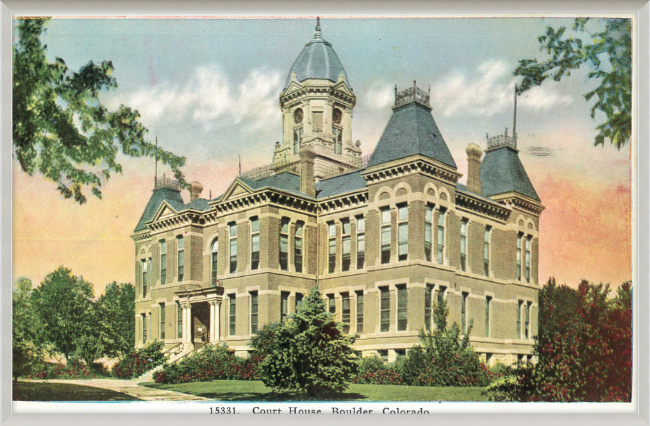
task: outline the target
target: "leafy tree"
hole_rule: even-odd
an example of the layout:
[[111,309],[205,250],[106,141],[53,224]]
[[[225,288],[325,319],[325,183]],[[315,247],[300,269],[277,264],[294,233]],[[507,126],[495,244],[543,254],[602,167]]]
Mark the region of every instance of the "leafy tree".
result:
[[129,283],[118,284],[114,282],[106,286],[104,294],[100,296],[96,304],[97,315],[98,321],[96,325],[103,354],[109,357],[115,357],[122,356],[129,353],[133,350],[135,343],[135,289],[133,285]]
[[[620,288],[615,298],[609,299],[609,286],[600,284],[595,285],[583,280],[576,292],[579,297],[575,315],[566,316],[567,308],[540,310],[540,330],[546,329],[544,339],[536,341],[535,352],[539,359],[538,363],[521,366],[517,369],[515,378],[496,385],[487,390],[492,400],[522,401],[585,402],[607,402],[630,401],[632,381],[632,332],[631,287],[628,282]],[[562,287],[552,286],[546,289],[546,298],[550,299],[550,293],[567,293]],[[563,299],[555,294],[553,298],[561,304]],[[573,301],[568,301],[569,306],[573,306]]]
[[32,290],[32,282],[27,278],[22,277],[17,280],[17,284],[12,296],[12,368],[14,379],[21,375],[29,373],[33,365],[42,362],[44,353],[44,349],[37,340],[35,335],[36,325],[32,307],[30,301]]
[[81,277],[73,276],[70,269],[60,266],[57,270],[47,275],[39,287],[33,291],[31,302],[38,321],[38,331],[41,341],[50,343],[68,359],[75,352],[80,337],[93,335],[96,324],[93,308],[92,300],[94,296],[92,285]]
[[[606,24],[605,29],[590,35],[591,42],[583,42],[582,38],[565,37],[566,27],[562,26],[558,30],[548,27],[545,35],[539,36],[540,50],[545,51],[551,57],[539,63],[536,58],[520,60],[518,68],[514,71],[514,75],[525,77],[517,92],[522,93],[550,78],[558,82],[564,77],[570,75],[571,70],[578,69],[586,63],[590,68],[589,78],[599,80],[600,86],[584,95],[585,99],[589,102],[595,95],[596,101],[591,110],[591,117],[595,118],[596,111],[602,111],[606,116],[606,121],[595,128],[599,131],[593,145],[604,145],[606,138],[619,149],[626,145],[631,138],[632,88],[632,64],[631,19],[612,18],[605,20]],[[589,18],[577,18],[573,25],[573,32],[585,33]]]
[[318,287],[314,286],[296,313],[278,329],[269,346],[268,354],[262,363],[260,376],[265,385],[277,390],[304,391],[312,397],[336,391],[343,391],[352,379],[357,367],[357,358],[351,346],[357,337],[353,335],[344,335],[341,328],[327,311],[325,302]]
[[398,363],[400,374],[407,384],[426,386],[486,386],[489,382],[487,370],[471,347],[469,339],[472,327],[471,321],[466,334],[461,337],[460,329],[457,323],[447,326],[448,310],[446,301],[442,300],[435,307],[434,311],[435,329],[429,332],[422,330],[419,335],[422,345],[417,345],[409,351],[408,356]]
[[101,199],[101,187],[113,174],[122,172],[122,167],[116,160],[118,153],[133,157],[153,157],[157,155],[163,164],[169,165],[183,186],[187,185],[180,170],[186,160],[160,148],[144,139],[147,130],[139,121],[140,113],[122,104],[116,111],[110,111],[99,101],[99,92],[118,87],[115,78],[111,76],[114,69],[111,61],[104,61],[97,65],[91,61],[76,72],[69,69],[63,59],[57,57],[54,62],[49,62],[46,56],[46,45],[42,44],[40,38],[49,19],[20,19],[17,28],[18,33],[13,52],[13,141],[16,157],[23,171],[29,175],[39,172],[47,179],[56,183],[61,194],[67,199],[72,198],[81,205],[86,202],[85,188],[89,187],[92,194]]
[[104,346],[100,338],[94,334],[82,335],[76,341],[75,354],[79,359],[83,360],[88,367],[92,367],[95,360],[102,357],[104,350]]

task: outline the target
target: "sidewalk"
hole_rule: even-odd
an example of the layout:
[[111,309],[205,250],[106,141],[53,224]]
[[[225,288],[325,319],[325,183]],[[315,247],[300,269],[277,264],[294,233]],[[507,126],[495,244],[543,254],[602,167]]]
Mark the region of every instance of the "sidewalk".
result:
[[157,389],[137,385],[140,381],[132,380],[104,379],[72,380],[51,379],[49,380],[29,380],[35,382],[64,383],[102,388],[124,393],[135,397],[145,401],[207,401],[210,399],[167,390]]

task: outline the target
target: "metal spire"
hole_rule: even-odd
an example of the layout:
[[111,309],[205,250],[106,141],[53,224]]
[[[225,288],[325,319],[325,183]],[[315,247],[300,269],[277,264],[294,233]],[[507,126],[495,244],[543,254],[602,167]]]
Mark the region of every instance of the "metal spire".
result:
[[316,39],[320,39],[322,38],[321,36],[320,19],[321,18],[317,17],[317,24],[315,30],[315,34],[314,38]]

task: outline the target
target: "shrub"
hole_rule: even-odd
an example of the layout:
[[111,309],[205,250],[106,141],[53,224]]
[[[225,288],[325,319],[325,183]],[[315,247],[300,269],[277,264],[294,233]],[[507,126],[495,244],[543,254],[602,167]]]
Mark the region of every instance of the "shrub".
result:
[[119,378],[129,378],[138,377],[159,365],[163,364],[168,359],[163,353],[163,343],[159,341],[154,341],[143,348],[133,351],[125,356],[113,367],[112,371],[113,375]]
[[[499,381],[487,389],[486,394],[494,401],[612,402],[630,401],[632,374],[632,333],[631,288],[629,282],[620,287],[615,299],[608,299],[609,286],[595,285],[582,281],[577,291],[564,286],[557,287],[553,279],[540,291],[540,327],[545,329],[536,340],[535,353],[538,357],[538,363],[534,365],[530,363],[516,366],[513,379]],[[571,310],[562,305],[572,300],[573,313],[565,314]],[[572,297],[558,297],[570,292],[576,292]]]
[[98,377],[77,358],[71,357],[67,364],[60,364],[46,363],[34,366],[32,374],[26,376],[27,379],[83,379],[94,378]]
[[344,335],[341,328],[327,311],[325,302],[318,287],[314,286],[303,301],[302,306],[287,322],[279,327],[270,341],[267,355],[261,365],[260,374],[263,383],[272,389],[305,392],[312,397],[337,391],[343,391],[354,377],[357,367],[357,357],[351,346],[357,337]]
[[225,344],[221,346],[207,345],[201,351],[189,356],[174,364],[166,364],[162,371],[154,373],[154,380],[158,383],[180,383],[200,381],[223,380],[259,380],[258,367],[261,357],[257,354],[247,359],[235,356]]
[[369,357],[365,357],[361,358],[358,364],[358,376],[364,375],[368,373],[374,373],[386,369],[387,367],[381,359],[377,356],[373,356]]
[[368,371],[357,376],[352,382],[354,384],[367,384],[390,385],[403,385],[403,380],[398,371],[392,368],[385,368],[372,371]]

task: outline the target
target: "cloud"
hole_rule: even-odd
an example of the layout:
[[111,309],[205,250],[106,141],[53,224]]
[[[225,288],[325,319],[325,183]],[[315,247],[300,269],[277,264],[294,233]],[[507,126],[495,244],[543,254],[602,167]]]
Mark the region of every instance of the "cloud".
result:
[[[513,107],[513,96],[515,80],[511,74],[511,67],[504,61],[488,61],[478,66],[474,72],[470,73],[459,71],[453,72],[432,87],[432,104],[446,116],[467,115],[479,117],[488,117]],[[567,95],[562,95],[557,87],[552,85],[537,86],[518,98],[518,106],[537,110],[550,108],[571,103],[573,99]]]
[[248,124],[251,129],[259,129],[280,120],[280,113],[277,103],[278,96],[282,88],[280,72],[253,70],[239,86],[235,86],[221,70],[217,64],[198,67],[184,83],[172,83],[166,80],[161,81],[153,87],[143,88],[127,96],[120,96],[119,101],[114,95],[106,101],[109,106],[116,107],[118,103],[122,102],[139,111],[145,126],[162,122],[180,122],[191,120],[206,130],[242,123]]
[[370,88],[367,93],[365,97],[365,101],[367,105],[371,108],[375,109],[379,109],[384,108],[390,105],[394,102],[394,89],[389,85],[378,88]]

